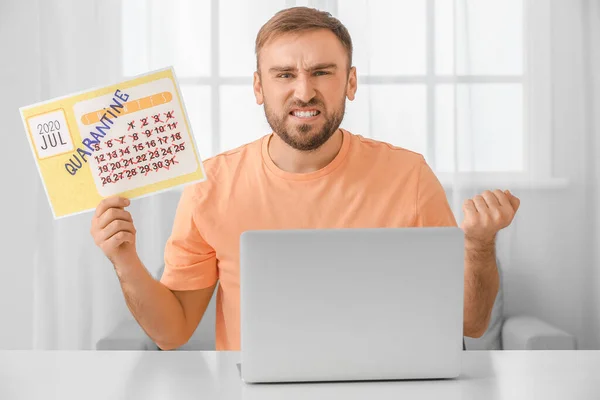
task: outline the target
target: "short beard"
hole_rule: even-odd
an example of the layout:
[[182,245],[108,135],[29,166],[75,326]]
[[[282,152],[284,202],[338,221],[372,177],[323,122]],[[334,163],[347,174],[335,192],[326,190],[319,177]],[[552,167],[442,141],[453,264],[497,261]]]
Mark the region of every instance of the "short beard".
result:
[[[298,140],[288,132],[285,126],[285,121],[289,114],[285,114],[282,118],[271,111],[265,99],[264,110],[267,121],[274,132],[288,145],[296,150],[309,152],[317,149],[327,142],[332,135],[337,131],[342,121],[345,111],[345,98],[343,98],[340,107],[332,112],[331,114],[327,114],[325,109],[322,110],[325,122],[321,130],[305,141]],[[302,124],[297,126],[298,133],[303,136],[309,133],[313,128],[311,124]],[[316,102],[311,101],[300,107],[307,107],[314,106]]]

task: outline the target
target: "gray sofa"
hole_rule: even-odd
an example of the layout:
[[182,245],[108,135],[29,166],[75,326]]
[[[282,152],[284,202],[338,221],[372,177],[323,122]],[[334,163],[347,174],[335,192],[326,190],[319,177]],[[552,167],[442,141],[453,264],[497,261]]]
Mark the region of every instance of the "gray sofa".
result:
[[[523,315],[511,316],[504,315],[504,306],[503,274],[500,262],[498,262],[500,273],[500,289],[494,305],[488,331],[480,338],[465,338],[466,350],[568,350],[577,348],[576,340],[574,336],[536,317]],[[132,317],[117,325],[115,329],[96,343],[96,350],[158,350],[156,344],[148,337]],[[215,315],[216,289],[206,312],[196,330],[188,342],[176,350],[215,350]],[[157,273],[158,278],[162,275],[162,269]]]

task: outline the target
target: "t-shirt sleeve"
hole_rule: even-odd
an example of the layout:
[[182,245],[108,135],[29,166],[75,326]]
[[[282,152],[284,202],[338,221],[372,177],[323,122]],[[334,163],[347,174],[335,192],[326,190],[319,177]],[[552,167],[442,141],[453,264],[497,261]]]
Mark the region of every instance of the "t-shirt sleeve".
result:
[[195,194],[194,185],[185,188],[178,204],[171,235],[167,241],[164,253],[165,268],[160,281],[171,290],[195,290],[209,287],[215,284],[218,278],[216,255],[215,251],[203,238],[198,228],[197,223],[198,198]]
[[457,227],[457,222],[447,199],[445,190],[423,157],[419,170],[419,174],[416,204],[416,214],[417,218],[416,223],[418,227]]

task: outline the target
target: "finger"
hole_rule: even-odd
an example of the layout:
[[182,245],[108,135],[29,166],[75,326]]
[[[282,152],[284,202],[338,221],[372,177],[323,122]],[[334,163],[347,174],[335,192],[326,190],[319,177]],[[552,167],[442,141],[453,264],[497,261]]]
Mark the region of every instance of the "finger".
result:
[[114,196],[107,198],[103,199],[99,204],[96,209],[95,217],[97,218],[101,216],[104,212],[110,208],[124,208],[130,204],[130,200],[122,197]]
[[509,190],[506,190],[505,193],[506,193],[512,207],[515,212],[517,211],[520,205],[520,199],[512,194]]
[[124,231],[120,231],[111,237],[107,242],[109,244],[113,247],[117,247],[126,242],[133,244],[135,244],[135,235],[129,232]]
[[502,191],[498,189],[497,189],[493,191],[493,193],[496,197],[499,203],[502,207],[510,205],[510,202],[508,196]]
[[120,220],[127,221],[133,223],[132,217],[130,213],[120,208],[110,208],[99,217],[98,222],[98,226],[97,224],[98,229],[103,229],[110,223],[115,220]]
[[488,190],[487,190],[482,193],[482,196],[485,200],[489,208],[495,207],[496,208],[500,206],[500,203],[498,199],[495,194]]
[[120,220],[114,220],[107,225],[100,233],[99,238],[101,242],[107,241],[113,236],[119,232],[123,231],[128,232],[135,234],[136,232],[135,228],[133,224],[129,222]]
[[474,200],[468,199],[464,201],[463,206],[463,211],[466,215],[469,212],[476,213],[478,212],[473,201]]
[[473,202],[476,208],[479,213],[486,213],[489,209],[488,205],[484,199],[481,195],[477,195],[473,198]]

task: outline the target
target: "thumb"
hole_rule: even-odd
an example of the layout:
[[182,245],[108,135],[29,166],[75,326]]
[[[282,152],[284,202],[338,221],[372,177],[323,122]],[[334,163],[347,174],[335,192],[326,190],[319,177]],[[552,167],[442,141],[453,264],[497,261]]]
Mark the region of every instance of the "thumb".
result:
[[513,195],[510,191],[511,190],[505,190],[504,192],[507,196],[510,202],[512,207],[515,212],[516,213],[520,205],[520,199]]

